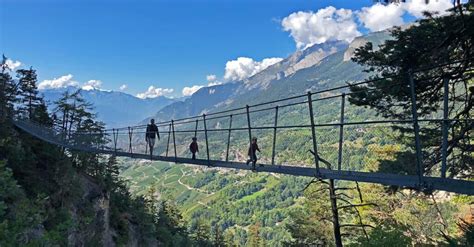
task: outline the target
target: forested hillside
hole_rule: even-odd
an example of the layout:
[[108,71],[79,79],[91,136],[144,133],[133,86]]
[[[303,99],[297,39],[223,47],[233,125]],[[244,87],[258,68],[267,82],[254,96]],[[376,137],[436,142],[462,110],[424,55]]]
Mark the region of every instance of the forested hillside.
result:
[[[1,246],[156,246],[161,244],[186,246],[194,243],[187,233],[182,223],[180,214],[176,210],[174,205],[165,201],[158,202],[153,194],[143,197],[132,196],[121,178],[115,157],[108,157],[96,154],[88,154],[64,149],[36,139],[31,136],[16,129],[11,123],[11,119],[26,119],[51,128],[58,128],[70,138],[78,131],[102,131],[104,124],[95,120],[90,104],[83,99],[78,91],[71,94],[65,93],[54,104],[54,112],[50,117],[43,99],[38,95],[36,73],[33,68],[16,71],[17,80],[12,79],[12,73],[6,64],[5,56],[1,64],[0,79],[0,245]],[[103,135],[86,141],[88,146],[107,141]]]

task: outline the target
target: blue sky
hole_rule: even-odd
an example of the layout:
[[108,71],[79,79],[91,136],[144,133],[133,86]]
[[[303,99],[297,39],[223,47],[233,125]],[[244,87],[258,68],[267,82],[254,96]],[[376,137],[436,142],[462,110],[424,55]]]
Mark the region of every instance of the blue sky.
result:
[[[212,75],[208,78],[220,83],[237,78],[242,79],[240,72],[230,71],[226,78],[226,62],[236,60],[235,65],[240,66],[240,62],[252,62],[253,73],[263,66],[259,62],[266,58],[285,58],[296,50],[325,39],[353,39],[354,31],[346,32],[347,23],[341,23],[329,34],[324,26],[319,33],[307,33],[314,25],[301,29],[297,21],[332,5],[336,11],[342,8],[352,10],[350,18],[360,34],[382,28],[378,24],[370,23],[381,19],[389,25],[404,23],[414,19],[413,11],[386,6],[375,9],[371,0],[349,1],[292,0],[238,1],[223,0],[193,1],[123,1],[21,0],[0,0],[0,51],[14,61],[19,61],[24,66],[32,66],[38,71],[39,81],[64,79],[79,85],[86,84],[111,90],[119,90],[120,85],[128,85],[123,91],[136,95],[145,92],[152,85],[151,94],[142,94],[143,97],[161,94],[169,96],[181,96],[184,87],[207,85],[206,76]],[[332,18],[346,16],[346,12],[337,12]],[[282,21],[293,14],[294,19],[289,19],[284,26]],[[365,7],[365,18],[357,14]],[[254,60],[241,60],[237,63],[238,57],[246,57]]]

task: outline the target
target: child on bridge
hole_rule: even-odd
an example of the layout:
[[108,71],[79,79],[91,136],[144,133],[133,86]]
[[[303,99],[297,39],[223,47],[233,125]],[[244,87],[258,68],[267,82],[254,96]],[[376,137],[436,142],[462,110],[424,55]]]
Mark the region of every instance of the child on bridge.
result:
[[[253,168],[254,170],[256,165],[257,159],[256,151],[257,151],[261,152],[258,146],[257,142],[257,138],[255,137],[253,137],[251,141],[251,144],[248,150],[248,154],[249,158],[246,163],[248,166],[251,161],[253,165]],[[260,164],[261,167],[264,167],[262,166],[264,165]]]
[[195,160],[196,158],[196,152],[199,152],[197,141],[197,139],[198,138],[194,137],[192,138],[192,142],[189,147],[192,154],[192,159]]

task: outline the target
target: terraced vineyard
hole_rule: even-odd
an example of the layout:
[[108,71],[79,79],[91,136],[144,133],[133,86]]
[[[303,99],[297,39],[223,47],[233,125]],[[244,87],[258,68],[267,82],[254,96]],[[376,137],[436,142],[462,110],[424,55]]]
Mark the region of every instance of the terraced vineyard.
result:
[[189,230],[193,232],[203,218],[212,226],[219,226],[225,229],[229,229],[234,235],[238,235],[237,239],[245,239],[249,227],[259,222],[265,222],[261,227],[261,231],[268,235],[268,239],[275,239],[275,245],[281,245],[283,240],[288,240],[290,236],[285,227],[285,223],[289,220],[290,212],[299,209],[302,203],[302,190],[309,180],[305,178],[301,178],[271,174],[256,174],[251,172],[227,170],[211,168],[201,168],[181,164],[177,165],[172,163],[128,160],[121,160],[123,170],[120,175],[128,181],[132,193],[136,195],[144,195],[154,187],[159,193],[160,198],[175,201],[183,214],[185,220],[189,222]]

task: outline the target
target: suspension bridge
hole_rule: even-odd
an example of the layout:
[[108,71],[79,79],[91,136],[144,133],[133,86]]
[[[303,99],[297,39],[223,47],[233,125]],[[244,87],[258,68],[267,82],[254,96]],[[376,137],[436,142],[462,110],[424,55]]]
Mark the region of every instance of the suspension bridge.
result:
[[[14,125],[35,137],[52,144],[73,150],[141,159],[146,159],[219,168],[236,169],[329,179],[364,182],[407,188],[430,192],[435,190],[474,195],[474,181],[447,176],[448,164],[448,132],[453,123],[459,122],[468,123],[471,127],[474,123],[473,119],[450,119],[448,109],[449,79],[443,79],[444,95],[442,117],[438,118],[422,119],[418,118],[415,90],[416,84],[412,73],[407,83],[411,90],[411,105],[412,119],[372,119],[360,121],[350,121],[357,109],[346,109],[354,106],[346,103],[349,95],[356,93],[347,90],[350,86],[361,85],[375,81],[364,81],[304,94],[237,108],[178,119],[174,119],[157,123],[162,139],[158,142],[154,155],[150,155],[144,142],[146,125],[129,126],[97,132],[81,132],[65,133],[64,129],[39,125],[24,119],[13,120]],[[413,148],[416,158],[408,165],[414,168],[414,174],[400,174],[377,172],[362,170],[351,170],[351,162],[347,155],[350,140],[347,136],[360,136],[369,135],[372,130],[380,128],[384,131],[391,131],[390,126],[410,126],[413,132],[414,143]],[[302,131],[308,134],[308,153],[312,156],[314,164],[304,164],[304,162],[278,162],[277,143],[285,139],[284,131]],[[420,138],[420,126],[423,124],[440,126],[440,144],[441,161],[437,170],[427,175],[425,171],[423,151],[431,147],[422,145]],[[264,132],[268,138],[259,138],[259,145],[268,148],[270,156],[261,158],[256,167],[248,166],[235,152],[237,144],[241,149],[246,151],[253,136],[263,136]],[[188,147],[190,138],[198,136],[204,149],[199,159],[189,159]],[[316,113],[314,109],[325,105],[331,107],[328,114]],[[318,141],[328,136],[336,138],[323,148],[324,142]],[[291,121],[282,121],[282,115],[295,114]],[[325,155],[338,154],[328,162]],[[101,141],[91,142],[91,139],[103,140],[103,136],[107,137],[105,143]],[[397,87],[401,84],[393,84],[389,87]],[[296,149],[307,148],[302,145]]]

